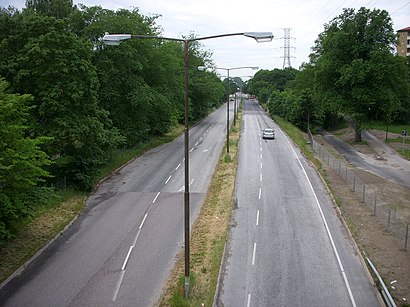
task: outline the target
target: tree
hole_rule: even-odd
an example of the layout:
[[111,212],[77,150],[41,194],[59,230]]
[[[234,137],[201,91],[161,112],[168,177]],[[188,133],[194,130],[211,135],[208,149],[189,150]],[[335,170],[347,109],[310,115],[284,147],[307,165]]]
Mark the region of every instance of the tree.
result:
[[43,14],[48,16],[52,16],[58,18],[66,18],[72,13],[73,9],[73,0],[26,0],[26,8],[34,11],[39,14]]
[[295,79],[298,71],[292,68],[286,68],[282,70],[281,69],[267,70],[261,70],[257,72],[254,76],[248,83],[248,89],[251,94],[259,96],[262,89],[265,88],[264,92],[266,97],[266,89],[270,92],[275,90],[284,91],[289,82]]
[[14,92],[32,94],[34,98],[33,103],[34,107],[31,112],[33,124],[33,133],[38,136],[50,136],[54,138],[45,148],[46,152],[54,159],[53,174],[58,180],[65,176],[71,182],[84,189],[91,189],[92,178],[96,171],[98,166],[104,162],[108,153],[120,143],[122,139],[117,130],[113,127],[108,117],[108,113],[99,106],[97,99],[99,85],[97,75],[91,60],[93,52],[91,43],[72,34],[67,28],[67,21],[34,13],[29,10],[12,18],[14,22],[3,37],[0,46],[5,55],[0,61],[0,75],[4,72]]
[[361,141],[361,132],[374,114],[387,117],[400,107],[400,91],[404,86],[404,67],[399,60],[392,53],[392,47],[395,40],[391,19],[385,10],[360,8],[356,13],[354,9],[344,9],[343,14],[333,19],[329,24],[325,25],[325,31],[320,34],[314,49],[314,53],[311,58],[316,71],[316,82],[317,88],[330,111],[334,114],[340,113],[349,118],[353,121],[356,133],[355,141]]
[[30,128],[28,125],[28,119],[30,112],[30,107],[33,97],[29,95],[25,95],[11,94],[7,93],[7,82],[0,78],[0,193],[0,246],[11,236],[10,227],[13,222],[26,215],[37,200],[34,192],[49,174],[45,169],[51,162],[45,152],[40,149],[41,145],[50,139],[44,137],[33,137],[29,135]]

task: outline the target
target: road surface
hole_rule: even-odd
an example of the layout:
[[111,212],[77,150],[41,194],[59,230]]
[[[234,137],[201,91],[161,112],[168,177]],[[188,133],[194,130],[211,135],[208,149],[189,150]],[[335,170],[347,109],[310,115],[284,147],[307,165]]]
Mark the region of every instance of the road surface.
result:
[[346,160],[354,166],[368,171],[381,177],[406,187],[410,187],[410,162],[400,157],[396,152],[370,133],[366,131],[362,132],[362,137],[378,154],[383,160],[378,160],[374,159],[374,155],[367,155],[359,153],[356,149],[339,139],[335,136],[327,132],[322,130],[323,137],[327,143],[334,147],[338,152],[344,156]]
[[[339,219],[327,192],[315,170],[301,155],[298,150],[254,101],[246,101],[245,105],[241,138],[236,194],[238,207],[234,210],[233,221],[217,298],[217,306],[379,306],[377,296],[353,244],[345,229]],[[261,140],[261,129],[274,127],[276,131],[276,140]]]
[[[88,201],[85,213],[53,244],[17,278],[8,283],[0,292],[0,306],[149,306],[155,304],[161,292],[163,284],[174,264],[176,256],[183,246],[184,215],[183,206],[184,178],[184,136],[174,141],[152,150],[132,162],[101,184],[97,190]],[[226,104],[190,130],[190,159],[191,225],[203,202],[210,180],[224,144],[226,132]]]

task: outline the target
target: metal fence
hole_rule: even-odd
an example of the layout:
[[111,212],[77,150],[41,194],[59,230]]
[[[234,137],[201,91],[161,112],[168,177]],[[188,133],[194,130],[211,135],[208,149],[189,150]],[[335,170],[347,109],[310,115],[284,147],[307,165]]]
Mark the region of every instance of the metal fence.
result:
[[331,167],[343,180],[350,188],[355,195],[363,204],[367,205],[368,209],[385,225],[386,229],[392,233],[396,237],[403,242],[403,246],[404,250],[408,251],[409,230],[409,224],[402,219],[390,206],[388,202],[379,197],[376,192],[367,185],[354,173],[349,169],[348,165],[328,152],[323,146],[318,143],[311,136],[311,142],[313,149],[317,156]]

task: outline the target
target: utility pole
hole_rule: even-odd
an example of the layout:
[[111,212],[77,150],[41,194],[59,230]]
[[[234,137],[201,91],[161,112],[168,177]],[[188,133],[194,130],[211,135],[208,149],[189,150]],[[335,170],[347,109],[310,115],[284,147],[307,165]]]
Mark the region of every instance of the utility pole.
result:
[[284,38],[283,36],[284,42],[284,57],[283,55],[284,60],[283,64],[283,68],[291,68],[290,57],[291,59],[290,50],[291,48],[295,48],[290,46],[290,41],[291,37],[293,39],[290,35],[290,32],[291,28],[283,28],[284,32]]

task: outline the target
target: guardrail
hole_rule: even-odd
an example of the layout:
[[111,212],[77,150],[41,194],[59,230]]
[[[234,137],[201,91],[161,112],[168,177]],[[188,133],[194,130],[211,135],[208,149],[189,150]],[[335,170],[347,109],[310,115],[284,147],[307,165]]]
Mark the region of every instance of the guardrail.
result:
[[380,292],[381,292],[383,299],[388,307],[396,307],[396,305],[388,290],[388,289],[384,283],[380,275],[373,264],[367,256],[366,259],[374,273],[376,275],[381,286]]
[[312,148],[316,155],[326,163],[342,178],[346,185],[349,185],[352,191],[362,203],[366,204],[376,217],[385,225],[386,229],[392,233],[397,238],[403,242],[403,247],[405,251],[408,251],[409,231],[409,223],[405,222],[390,206],[389,203],[381,198],[353,172],[349,169],[348,165],[328,152],[325,148],[314,140],[313,136],[309,132]]

